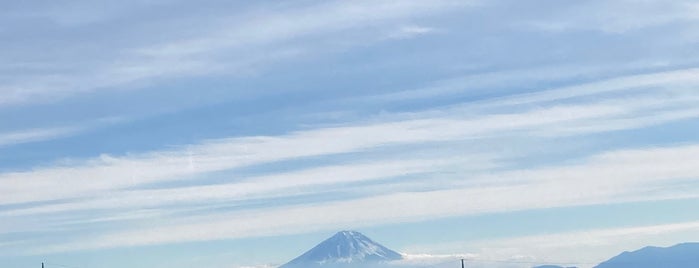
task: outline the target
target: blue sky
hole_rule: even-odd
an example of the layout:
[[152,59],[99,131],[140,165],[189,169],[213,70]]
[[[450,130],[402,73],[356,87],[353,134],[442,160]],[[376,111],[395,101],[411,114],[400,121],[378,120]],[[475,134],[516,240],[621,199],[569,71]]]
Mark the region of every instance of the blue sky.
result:
[[699,138],[699,1],[300,1],[86,1],[6,1],[0,4],[0,153],[0,263],[8,267],[35,267],[41,261],[73,267],[263,267],[284,263],[338,230],[355,229],[414,259],[451,260],[463,255],[474,261],[509,260],[537,263],[568,263],[587,267],[625,250],[699,240]]

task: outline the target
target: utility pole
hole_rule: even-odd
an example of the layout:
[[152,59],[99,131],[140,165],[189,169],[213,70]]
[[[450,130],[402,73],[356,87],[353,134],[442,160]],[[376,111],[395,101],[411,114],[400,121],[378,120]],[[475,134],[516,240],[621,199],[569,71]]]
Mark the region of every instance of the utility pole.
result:
[[463,257],[461,260],[461,267],[464,268],[465,268],[464,261]]

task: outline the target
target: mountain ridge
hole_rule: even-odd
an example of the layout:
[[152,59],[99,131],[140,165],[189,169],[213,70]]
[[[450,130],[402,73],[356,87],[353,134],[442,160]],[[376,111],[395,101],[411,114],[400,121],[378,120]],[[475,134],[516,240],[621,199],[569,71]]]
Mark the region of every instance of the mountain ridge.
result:
[[655,268],[678,267],[699,267],[699,243],[693,242],[688,243],[683,243],[668,247],[662,247],[648,246],[635,251],[625,251],[618,255],[594,267],[595,268]]

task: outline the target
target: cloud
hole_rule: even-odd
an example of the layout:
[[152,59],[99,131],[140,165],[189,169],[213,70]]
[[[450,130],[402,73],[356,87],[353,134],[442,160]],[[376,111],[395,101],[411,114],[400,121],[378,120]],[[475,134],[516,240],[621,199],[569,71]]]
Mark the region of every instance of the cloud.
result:
[[671,182],[699,176],[698,164],[686,157],[699,153],[699,146],[682,146],[673,148],[616,151],[593,157],[579,165],[493,174],[492,178],[503,178],[499,182],[493,179],[469,186],[452,186],[447,189],[428,191],[393,193],[357,199],[293,206],[285,206],[197,216],[174,220],[168,224],[110,234],[73,244],[58,245],[50,250],[58,251],[188,242],[298,233],[322,230],[331,230],[344,225],[363,226],[430,219],[454,216],[533,209],[680,198],[697,198],[696,191],[680,194],[688,189],[664,187],[663,182]]
[[[312,5],[273,5],[265,7],[257,6],[239,9],[231,15],[223,13],[216,16],[200,16],[193,12],[186,12],[174,17],[168,17],[165,23],[141,22],[144,18],[136,17],[134,23],[141,23],[129,37],[131,42],[114,41],[121,32],[115,31],[114,36],[104,36],[103,46],[96,53],[88,49],[76,50],[71,49],[52,54],[50,49],[41,52],[48,56],[34,63],[52,66],[51,71],[20,72],[16,75],[0,80],[0,106],[39,102],[51,102],[62,98],[95,91],[136,89],[163,79],[250,72],[252,68],[307,54],[303,51],[322,51],[310,42],[300,47],[298,40],[311,40],[327,38],[350,31],[359,31],[367,27],[385,27],[393,22],[416,17],[427,16],[445,11],[450,8],[466,6],[463,2],[455,1],[403,1],[399,2],[383,1],[333,1]],[[113,18],[101,22],[111,26],[118,26],[119,20],[102,13],[111,11],[124,16],[124,7],[120,5],[113,10],[91,6],[88,11],[80,13],[76,21],[68,22],[65,18],[74,18],[64,8],[58,8],[61,12],[52,11],[37,15],[64,22],[64,27],[105,27],[95,19],[105,17]],[[163,4],[137,5],[139,9],[148,10]],[[20,13],[12,17],[16,20],[36,15]],[[61,59],[62,54],[68,54],[77,60],[66,61]],[[82,40],[75,40],[75,47],[86,47]],[[29,54],[38,52],[23,50],[19,52]],[[181,25],[175,32],[172,25]],[[58,40],[65,43],[71,40]],[[355,43],[365,45],[364,41]],[[194,25],[187,22],[196,21]],[[142,39],[133,40],[135,36]],[[94,17],[86,16],[100,14]]]
[[38,129],[28,130],[11,132],[9,133],[0,133],[0,147],[11,145],[33,142],[40,141],[48,140],[71,135],[81,131],[83,128],[75,127],[56,127],[58,128]]
[[[560,12],[540,17],[528,24],[542,30],[558,32],[576,30],[596,30],[613,34],[622,34],[651,27],[666,25],[679,22],[695,21],[699,19],[696,12],[697,8],[696,2],[683,0],[670,2],[654,0],[638,2],[626,0],[622,1],[590,1],[576,4]],[[623,12],[616,11],[623,10]]]
[[[587,85],[523,96],[516,98],[494,100],[490,106],[501,109],[499,113],[474,113],[466,107],[412,114],[410,118],[398,118],[381,122],[322,128],[295,132],[280,136],[269,136],[234,138],[213,140],[184,148],[122,157],[104,156],[76,166],[47,168],[32,171],[0,174],[0,204],[8,204],[85,197],[106,191],[129,188],[151,183],[182,180],[196,175],[297,158],[365,151],[380,147],[437,142],[450,142],[479,139],[505,135],[536,135],[544,137],[583,134],[642,127],[680,119],[697,118],[699,112],[693,104],[697,94],[688,82],[698,76],[690,76],[694,69],[669,73],[651,74],[645,77],[621,78],[597,83],[594,87]],[[637,86],[668,86],[666,90],[640,90],[641,97],[576,103],[567,105],[551,104],[552,101],[590,95],[584,89],[595,88],[597,92],[638,91]],[[527,106],[503,109],[503,106],[523,105]],[[674,87],[679,84],[684,84],[690,88]],[[538,107],[530,109],[530,105],[539,103]],[[75,186],[68,188],[60,186],[67,184]]]
[[[629,68],[633,69],[639,66],[647,66],[649,63],[635,63],[625,66],[614,65],[610,66],[553,66],[480,73],[441,80],[423,88],[414,89],[363,97],[356,101],[367,102],[396,102],[432,99],[477,94],[482,91],[487,90],[503,96],[483,100],[483,107],[523,105],[537,103],[563,101],[588,96],[603,96],[610,93],[617,94],[625,92],[637,92],[654,87],[664,87],[669,94],[692,90],[699,82],[699,69],[695,68],[678,69],[674,70],[620,75],[613,77],[606,77],[602,75]],[[561,87],[547,88],[538,85],[549,83],[553,81],[568,81],[577,79],[584,81]],[[537,86],[524,94],[512,94],[512,87],[523,85]],[[467,107],[482,107],[474,103]]]
[[396,261],[391,262],[392,265],[399,266],[416,266],[423,267],[427,266],[431,267],[446,264],[453,264],[457,262],[461,259],[469,259],[467,260],[477,259],[478,255],[472,253],[454,254],[411,254],[403,253],[403,259]]
[[438,30],[433,28],[421,26],[404,26],[399,29],[395,32],[389,35],[389,38],[400,39],[404,39],[413,38],[418,36],[436,32]]
[[49,128],[40,128],[25,130],[2,133],[0,133],[0,148],[2,147],[20,144],[52,140],[76,135],[91,130],[109,125],[121,123],[127,121],[125,118],[103,118],[88,122],[83,122],[80,124],[74,124]]
[[[162,226],[118,229],[42,250],[59,251],[214,240],[328,230],[360,222],[366,226],[465,215],[533,209],[650,200],[698,197],[691,189],[672,186],[686,179],[699,176],[693,156],[699,153],[696,145],[688,144],[667,147],[613,150],[579,159],[573,164],[523,169],[502,165],[510,158],[534,153],[542,148],[495,150],[486,144],[507,144],[522,139],[546,141],[552,138],[582,137],[587,134],[638,128],[698,117],[695,68],[668,72],[620,77],[592,83],[462,105],[383,117],[379,120],[334,126],[325,126],[274,136],[258,136],[217,139],[166,150],[119,156],[105,155],[79,163],[0,174],[0,203],[8,206],[0,216],[14,223],[25,222],[38,215],[62,218],[49,228],[66,228],[62,225],[109,221],[146,221],[156,215],[167,220]],[[239,169],[318,157],[327,157],[349,153],[365,155],[364,161],[340,161],[330,164],[311,162],[289,170],[271,170],[244,176],[237,174]],[[370,193],[331,199],[285,204],[283,200],[299,195],[325,193],[344,189],[349,184],[354,184],[358,192]],[[262,207],[244,205],[244,201],[277,199]],[[413,147],[435,147],[429,154],[415,154]],[[206,210],[223,205],[240,206],[233,211]],[[11,224],[17,228],[31,228],[31,224]],[[138,209],[146,212],[131,214],[124,210]],[[418,179],[404,180],[400,176],[411,176]],[[107,218],[102,214],[121,215]]]
[[[6,256],[236,239],[434,220],[449,217],[531,210],[644,201],[697,198],[698,146],[690,134],[699,116],[699,74],[692,44],[697,40],[697,4],[691,1],[663,2],[593,1],[565,4],[549,2],[545,11],[530,3],[466,1],[345,1],[278,3],[178,3],[165,1],[97,3],[83,0],[68,5],[40,4],[0,10],[0,29],[0,59],[0,108],[6,116],[34,118],[57,111],[46,119],[75,122],[17,129],[6,126],[0,136],[0,149],[26,143],[50,141],[83,134],[118,122],[77,122],[63,100],[76,105],[72,111],[91,110],[106,100],[101,93],[127,101],[97,112],[147,116],[140,110],[169,110],[177,113],[118,128],[110,136],[124,139],[106,147],[81,148],[79,154],[94,153],[88,158],[65,162],[48,159],[39,167],[26,162],[0,175],[0,246]],[[466,258],[489,265],[489,259],[534,262],[598,261],[611,252],[631,249],[652,240],[664,244],[694,236],[695,222],[670,225],[592,230],[445,245],[445,252],[472,252]],[[244,115],[239,116],[257,126],[283,131],[265,135],[225,136],[239,132],[228,124],[240,109],[207,106],[192,113],[181,108],[233,99],[256,112],[275,117],[277,101],[288,103],[287,95],[303,99],[310,107],[284,109],[282,127]],[[437,265],[458,259],[462,254],[407,254],[405,264]],[[166,148],[181,133],[160,124],[178,124],[182,129],[201,118],[188,140],[203,136],[212,138]],[[142,152],[147,139],[134,143],[120,131],[165,135]],[[161,99],[160,93],[169,94],[171,84],[178,93]],[[125,153],[97,152],[108,147]],[[95,132],[88,144],[100,143]],[[48,108],[32,106],[53,102]]]
[[340,165],[305,169],[275,174],[238,178],[237,182],[208,185],[160,189],[128,190],[98,196],[92,199],[66,203],[50,204],[37,207],[5,211],[0,214],[6,216],[29,215],[40,213],[53,213],[67,211],[74,212],[78,210],[131,209],[178,205],[190,206],[201,205],[214,205],[224,202],[242,201],[248,199],[270,198],[300,195],[315,191],[319,188],[341,184],[368,182],[385,180],[389,178],[418,174],[423,174],[440,170],[446,167],[458,165],[461,170],[482,170],[494,167],[488,156],[471,156],[467,158],[454,157],[439,159],[427,159],[383,160],[377,163],[344,163]]

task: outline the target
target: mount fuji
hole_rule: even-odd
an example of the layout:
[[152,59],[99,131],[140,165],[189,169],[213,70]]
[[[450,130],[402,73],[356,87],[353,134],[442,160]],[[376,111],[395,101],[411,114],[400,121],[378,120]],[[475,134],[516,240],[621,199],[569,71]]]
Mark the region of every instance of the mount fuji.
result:
[[354,231],[341,231],[311,249],[298,257],[278,268],[298,268],[321,267],[373,267],[389,261],[399,260],[403,258],[401,254],[385,247],[375,242],[361,233]]

